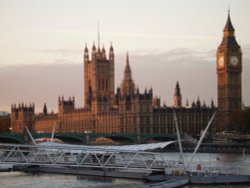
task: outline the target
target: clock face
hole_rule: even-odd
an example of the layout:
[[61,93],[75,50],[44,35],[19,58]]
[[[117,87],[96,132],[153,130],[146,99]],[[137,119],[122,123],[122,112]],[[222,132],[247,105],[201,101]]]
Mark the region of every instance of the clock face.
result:
[[239,60],[238,57],[234,56],[233,56],[231,57],[230,58],[230,64],[233,66],[237,66],[239,64]]
[[224,67],[224,58],[225,57],[221,56],[218,61],[218,63],[219,67]]

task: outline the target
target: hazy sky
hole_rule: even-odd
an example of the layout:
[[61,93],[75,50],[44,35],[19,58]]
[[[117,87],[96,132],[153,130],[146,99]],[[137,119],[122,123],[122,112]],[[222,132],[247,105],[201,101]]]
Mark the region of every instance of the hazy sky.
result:
[[97,22],[100,21],[101,42],[107,49],[112,41],[115,50],[116,58],[116,86],[120,85],[125,63],[125,55],[128,50],[130,57],[130,62],[135,82],[143,91],[145,87],[153,87],[155,95],[161,96],[162,102],[166,101],[167,105],[172,105],[172,97],[176,81],[179,79],[184,102],[188,97],[190,103],[199,96],[208,103],[213,99],[217,102],[215,59],[215,52],[222,39],[222,31],[226,22],[228,7],[230,7],[232,21],[236,31],[236,38],[242,48],[243,54],[243,100],[246,105],[250,105],[250,90],[247,85],[250,78],[250,26],[249,22],[250,14],[250,0],[107,0],[24,0],[0,0],[0,110],[10,110],[11,103],[22,102],[26,103],[35,102],[39,112],[44,102],[48,103],[49,108],[56,110],[58,95],[75,95],[77,106],[83,106],[83,75],[82,56],[85,43],[91,48],[93,41],[97,41]]

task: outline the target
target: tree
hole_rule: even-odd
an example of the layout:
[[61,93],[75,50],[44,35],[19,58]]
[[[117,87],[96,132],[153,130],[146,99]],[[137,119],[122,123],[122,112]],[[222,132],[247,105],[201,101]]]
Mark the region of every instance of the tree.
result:
[[232,127],[238,132],[244,134],[249,134],[250,132],[250,107],[248,107],[243,110],[239,111],[237,111],[233,112],[230,116],[231,127]]

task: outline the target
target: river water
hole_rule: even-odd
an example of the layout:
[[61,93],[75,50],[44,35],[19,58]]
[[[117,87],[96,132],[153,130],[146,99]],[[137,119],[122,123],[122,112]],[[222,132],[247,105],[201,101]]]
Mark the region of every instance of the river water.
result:
[[[79,188],[128,188],[139,187],[147,183],[140,180],[138,180],[111,178],[92,177],[88,176],[70,175],[55,174],[39,173],[31,174],[33,173],[13,172],[0,172],[0,188],[44,188],[42,187],[50,188],[72,188],[70,187]],[[196,155],[192,162],[194,169],[197,164],[204,164],[204,171],[206,166],[206,170],[217,170],[221,172],[231,172],[239,174],[246,174],[250,175],[250,155],[236,154],[214,154],[203,153]],[[198,186],[185,186],[185,188],[227,188],[250,188],[250,185],[234,185],[226,186],[228,185],[208,186]],[[170,160],[175,160],[179,158],[179,153],[166,153],[166,158]],[[189,161],[192,155],[188,153],[185,156],[186,161]]]

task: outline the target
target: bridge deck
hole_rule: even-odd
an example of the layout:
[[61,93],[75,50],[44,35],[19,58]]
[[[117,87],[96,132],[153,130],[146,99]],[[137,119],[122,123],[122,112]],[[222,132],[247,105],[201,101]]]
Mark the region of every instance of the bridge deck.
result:
[[82,167],[109,168],[130,169],[142,169],[154,171],[160,171],[164,170],[166,166],[170,166],[172,164],[177,164],[177,161],[168,161],[164,159],[164,154],[160,153],[136,151],[116,150],[109,149],[91,148],[90,147],[86,148],[78,146],[72,147],[50,146],[28,145],[2,144],[0,144],[0,163],[9,164],[18,164],[41,165],[75,166]]

